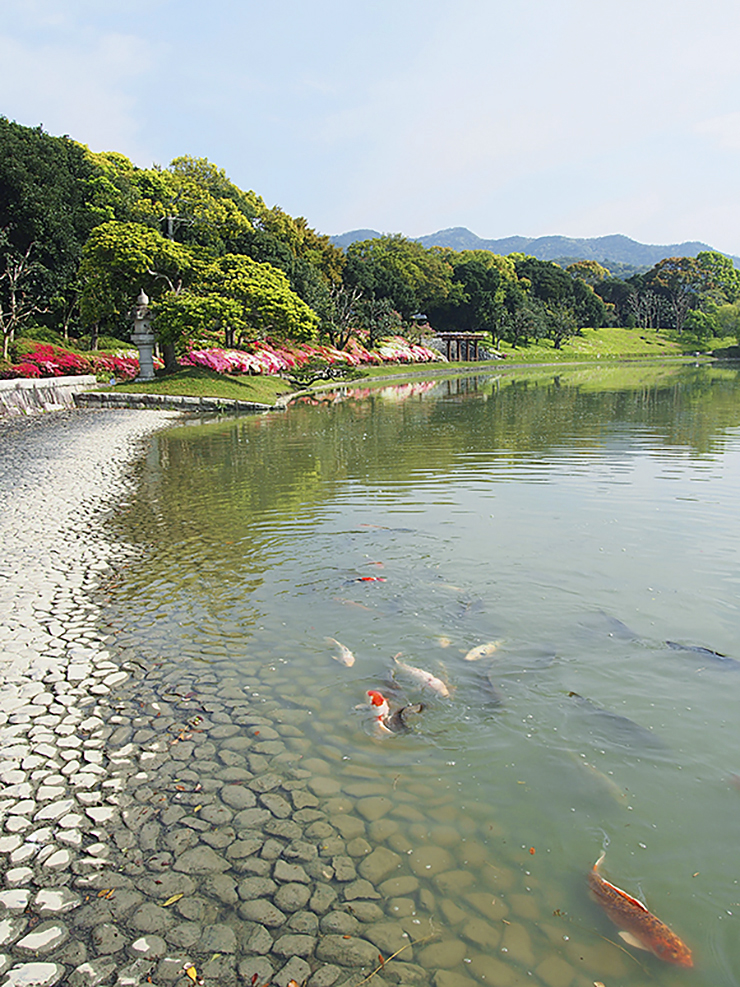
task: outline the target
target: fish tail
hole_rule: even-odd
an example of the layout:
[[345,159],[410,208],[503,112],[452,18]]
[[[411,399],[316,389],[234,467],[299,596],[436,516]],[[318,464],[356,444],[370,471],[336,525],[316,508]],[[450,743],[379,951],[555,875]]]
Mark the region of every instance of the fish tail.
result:
[[606,851],[603,851],[598,859],[594,864],[592,869],[594,873],[598,874],[598,871],[600,866],[604,860],[606,855]]

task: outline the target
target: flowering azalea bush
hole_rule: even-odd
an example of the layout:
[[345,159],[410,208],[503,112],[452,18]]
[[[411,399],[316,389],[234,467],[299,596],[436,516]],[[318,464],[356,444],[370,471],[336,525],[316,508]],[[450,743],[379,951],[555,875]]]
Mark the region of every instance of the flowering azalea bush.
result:
[[[105,353],[83,355],[48,344],[37,344],[31,352],[24,354],[20,362],[0,372],[0,379],[10,379],[19,377],[30,378],[52,377],[90,374],[114,376],[119,380],[131,380],[139,373],[139,364],[136,351],[124,350],[117,354]],[[161,360],[158,365],[162,366]]]
[[[344,350],[321,344],[275,342],[268,340],[256,341],[239,350],[215,348],[192,349],[178,360],[181,366],[205,367],[221,374],[280,374],[298,369],[309,363],[324,362],[330,366],[346,365],[350,368],[365,364],[432,362],[445,359],[436,351],[410,342],[399,335],[382,340],[375,349],[370,350],[358,339],[352,338]],[[106,353],[78,354],[50,344],[37,344],[32,351],[24,355],[19,363],[0,372],[0,378],[7,379],[19,377],[34,378],[86,374],[112,376],[121,381],[130,381],[138,375],[139,367],[136,350],[123,350],[116,354]],[[162,368],[162,361],[155,359],[155,367]]]
[[389,337],[373,350],[368,350],[358,339],[351,339],[345,350],[338,350],[328,345],[316,344],[276,344],[269,341],[261,341],[250,344],[247,350],[230,350],[217,348],[193,349],[179,359],[180,365],[201,366],[223,373],[278,374],[296,369],[310,362],[325,361],[330,365],[344,364],[353,367],[362,364],[375,364],[399,362],[410,363],[438,361],[442,357],[437,351],[409,342],[402,337]]

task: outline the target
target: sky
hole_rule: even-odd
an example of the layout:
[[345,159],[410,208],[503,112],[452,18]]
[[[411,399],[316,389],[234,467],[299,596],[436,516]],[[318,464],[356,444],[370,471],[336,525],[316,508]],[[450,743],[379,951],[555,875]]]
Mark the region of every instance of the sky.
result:
[[645,243],[668,244],[697,239],[725,252],[740,255],[740,197],[734,190],[740,161],[740,4],[735,0],[507,0],[271,0],[125,0],[0,0],[0,114],[19,123],[70,136],[96,151],[119,150],[143,168],[186,154],[210,159],[236,183],[330,235],[361,228],[419,236],[457,225],[484,237],[561,235],[588,237],[621,233]]

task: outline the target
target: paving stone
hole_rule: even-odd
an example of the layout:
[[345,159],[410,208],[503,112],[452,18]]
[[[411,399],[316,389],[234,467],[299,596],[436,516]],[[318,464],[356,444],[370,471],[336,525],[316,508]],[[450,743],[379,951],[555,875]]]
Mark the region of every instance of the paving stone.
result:
[[33,952],[38,955],[50,952],[60,946],[69,937],[69,932],[66,926],[57,922],[50,921],[40,923],[37,927],[16,942],[15,948]]
[[298,956],[293,956],[273,977],[273,983],[278,987],[289,987],[291,981],[300,984],[304,984],[312,972],[309,964]]
[[56,963],[32,962],[14,966],[7,972],[3,987],[52,987],[59,982],[65,974],[65,967]]
[[115,961],[111,960],[96,959],[77,966],[69,976],[69,987],[99,987],[111,981],[117,965]]
[[278,858],[273,869],[273,876],[276,881],[288,883],[296,882],[306,884],[311,884],[310,878],[302,866],[295,864],[290,864]]
[[377,947],[367,940],[351,936],[335,935],[329,934],[320,939],[316,948],[316,957],[323,962],[343,966],[355,967],[364,966],[372,967],[377,961]]
[[203,874],[228,870],[230,866],[229,862],[214,851],[211,847],[201,845],[183,853],[174,863],[175,870],[191,874]]
[[92,934],[92,943],[97,953],[104,955],[112,954],[124,948],[127,942],[126,938],[114,924],[110,923],[104,923],[94,928]]

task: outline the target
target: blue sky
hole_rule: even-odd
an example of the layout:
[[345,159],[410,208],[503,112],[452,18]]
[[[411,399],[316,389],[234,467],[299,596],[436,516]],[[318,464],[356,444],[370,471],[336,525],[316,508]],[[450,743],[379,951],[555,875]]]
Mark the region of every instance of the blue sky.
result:
[[372,0],[240,0],[126,0],[126,4],[84,0],[0,0],[0,113],[19,122],[75,138],[95,150],[120,150],[140,165],[163,164],[180,154],[209,157],[242,188],[250,188],[327,234],[364,227],[416,236],[451,226],[466,226],[482,237],[625,234],[649,244],[701,240],[729,253],[740,254],[740,200],[736,185],[740,169],[740,6],[736,0],[624,0],[620,3],[586,0]]

